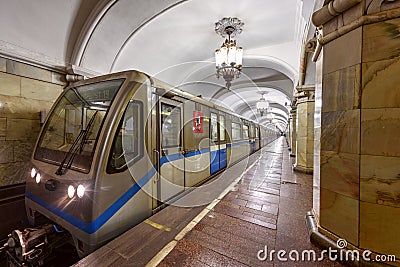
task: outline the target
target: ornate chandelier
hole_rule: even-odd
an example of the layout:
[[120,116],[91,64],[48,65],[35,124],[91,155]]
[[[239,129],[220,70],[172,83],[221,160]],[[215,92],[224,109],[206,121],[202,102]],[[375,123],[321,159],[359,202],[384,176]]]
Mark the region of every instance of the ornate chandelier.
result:
[[226,88],[230,89],[232,80],[239,77],[242,67],[242,61],[243,51],[242,47],[237,47],[235,40],[231,39],[242,32],[242,26],[245,24],[238,19],[228,17],[230,18],[224,18],[219,21],[215,24],[215,29],[216,33],[220,34],[224,38],[226,38],[224,43],[221,46],[221,48],[215,51],[216,69],[216,74],[217,78],[223,77],[226,82]]
[[269,107],[269,104],[264,97],[265,92],[261,92],[260,95],[261,93],[261,98],[259,100],[256,105],[257,109],[257,111],[259,111],[261,116],[263,116],[267,111]]

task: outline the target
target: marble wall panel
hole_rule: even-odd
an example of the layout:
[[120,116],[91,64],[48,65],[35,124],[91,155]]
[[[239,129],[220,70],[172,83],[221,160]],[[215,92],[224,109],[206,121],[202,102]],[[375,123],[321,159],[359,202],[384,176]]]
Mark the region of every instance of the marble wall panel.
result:
[[388,156],[400,156],[400,145],[398,132],[400,134],[400,108],[391,108],[387,109],[383,108],[384,109],[362,109],[361,114],[361,154]]
[[306,103],[299,103],[297,106],[297,112],[296,117],[297,121],[296,124],[298,130],[301,127],[307,127],[307,107]]
[[326,35],[332,32],[333,32],[338,29],[338,17],[336,17],[334,18],[325,24],[324,23],[323,31],[324,35]]
[[0,163],[7,163],[14,162],[14,151],[13,142],[7,141],[0,141]]
[[25,162],[16,162],[12,163],[8,163],[0,164],[0,186],[4,186],[9,185],[25,182],[26,177],[28,177],[29,173],[29,163]]
[[295,114],[297,113],[295,113],[291,116],[293,116],[292,123],[291,127],[292,125],[291,142],[291,156],[296,155],[296,138],[297,134],[296,129],[296,124],[297,118]]
[[398,36],[400,32],[400,18],[389,20],[378,23],[368,24],[363,27],[363,45],[362,54],[363,62],[366,62],[384,60],[394,58],[400,56],[400,39]]
[[400,208],[368,203],[364,202],[360,202],[360,247],[366,249],[382,254],[396,255],[396,258],[400,258],[400,227],[398,226],[400,215]]
[[311,153],[306,153],[306,163],[305,167],[310,170],[314,169],[313,168],[313,164],[314,158],[313,150]]
[[52,72],[48,70],[43,69],[29,65],[11,60],[7,58],[7,73],[16,75],[29,78],[35,79],[48,82],[52,82]]
[[347,25],[359,18],[363,15],[363,3],[362,5],[361,3],[356,5],[342,13],[343,20],[343,24],[346,25]]
[[18,141],[24,140],[28,140],[34,142],[36,141],[38,134],[40,130],[40,124],[39,120],[21,119],[7,119],[7,127],[6,140],[20,140]]
[[400,157],[391,157],[379,156],[361,155],[360,194],[360,200],[374,204],[385,205],[400,208],[400,173],[399,169],[400,163]]
[[0,56],[0,72],[6,72],[6,60],[5,58],[1,58]]
[[59,96],[62,91],[63,87],[59,85],[57,85],[50,83],[34,80],[26,78],[21,78],[21,96],[26,98],[40,100],[49,101],[53,101]]
[[321,188],[320,193],[320,225],[324,228],[345,239],[349,242],[355,245],[358,245],[359,219],[359,204],[358,200],[342,195],[332,191]]
[[29,119],[40,120],[40,111],[44,110],[48,110],[52,107],[52,102],[48,101],[42,101],[30,99],[19,97],[8,96],[0,95],[0,102],[2,102],[3,106],[0,110],[0,117],[7,118],[12,118]]
[[360,153],[360,109],[343,111],[333,112],[328,112],[322,113],[321,118],[321,150],[338,152],[351,153]]
[[373,62],[363,63],[362,66],[362,108],[378,108],[393,107],[400,108],[400,74],[400,58],[398,58]]
[[0,138],[3,137],[7,136],[6,135],[6,118],[0,118]]
[[300,126],[302,127],[298,127],[297,130],[297,138],[303,138],[307,137],[308,128],[304,126]]
[[358,154],[340,153],[322,150],[320,157],[320,171],[321,177],[320,184],[322,188],[328,189],[332,191],[355,199],[359,199],[359,175],[360,157]]
[[361,27],[354,30],[324,45],[323,54],[323,73],[326,74],[342,69],[362,63],[361,62],[362,33]]
[[384,1],[381,6],[381,11],[384,11],[397,8],[400,8],[400,2],[398,1]]
[[15,161],[19,161],[26,162],[30,160],[32,153],[34,148],[35,142],[34,142],[14,141],[14,157]]
[[361,77],[360,76],[361,65],[357,64],[325,75],[323,81],[324,90],[322,90],[322,100],[323,98],[322,112],[327,112],[343,110],[348,110],[360,108],[360,99],[361,95],[360,84]]
[[297,138],[296,156],[296,165],[305,166],[306,166],[306,146],[307,138],[305,137],[303,138]]
[[17,76],[8,74],[6,73],[0,72],[0,95],[16,96],[20,96],[21,94],[21,89],[20,91],[21,85],[21,78]]

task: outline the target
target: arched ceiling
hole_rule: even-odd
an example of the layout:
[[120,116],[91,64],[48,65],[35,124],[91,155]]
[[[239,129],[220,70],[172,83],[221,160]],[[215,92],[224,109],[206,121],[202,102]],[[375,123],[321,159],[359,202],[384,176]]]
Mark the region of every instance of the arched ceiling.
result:
[[[268,123],[268,118],[259,116],[255,109],[257,101],[261,96],[259,92],[266,92],[265,97],[271,104],[271,112],[275,114],[280,125],[284,130],[288,115],[287,105],[293,95],[293,88],[297,81],[300,46],[305,26],[309,19],[313,5],[309,3],[315,1],[291,0],[270,1],[250,0],[70,0],[44,0],[32,1],[28,0],[8,1],[0,1],[0,23],[9,26],[0,28],[0,54],[56,69],[66,68],[74,73],[91,76],[130,69],[138,69],[184,90],[224,106],[246,117]],[[224,17],[236,17],[244,22],[243,31],[236,39],[238,44],[244,48],[243,69],[240,78],[233,81],[231,90],[226,90],[223,78],[217,79],[215,74],[214,52],[224,40],[214,32],[214,23]]]

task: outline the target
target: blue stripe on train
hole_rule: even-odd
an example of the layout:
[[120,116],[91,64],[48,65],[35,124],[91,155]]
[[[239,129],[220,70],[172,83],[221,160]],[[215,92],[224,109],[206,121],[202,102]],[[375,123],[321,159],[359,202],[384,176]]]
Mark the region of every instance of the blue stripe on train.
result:
[[[81,230],[89,234],[96,232],[101,227],[123,206],[145,185],[147,184],[156,172],[155,167],[152,167],[147,174],[143,177],[117,200],[97,218],[92,222],[85,222],[54,206],[27,192],[25,194],[27,198],[35,202]],[[219,163],[218,170],[222,168],[226,167],[226,148],[218,151],[212,151],[210,154],[214,152],[220,156],[222,150],[222,158],[221,162],[214,162],[214,167],[211,163],[211,168],[217,168],[217,163]],[[163,156],[160,160],[160,166],[168,162],[169,162],[184,158],[181,154],[171,154],[173,155]],[[208,148],[197,151],[191,152],[185,155],[186,158],[210,152],[210,148]],[[232,144],[227,144],[227,147],[235,146],[247,143],[247,140]],[[211,157],[211,159],[216,158],[220,157]]]
[[[145,185],[149,182],[154,175],[156,171],[154,165],[145,176],[144,176],[134,185],[117,200],[97,218],[92,222],[85,222],[58,208],[54,206],[27,192],[24,194],[27,198],[35,202],[71,224],[76,227],[85,232],[91,234],[95,232],[102,226],[123,206]],[[173,155],[163,156],[160,160],[160,166],[168,162],[169,162],[184,158],[181,154],[171,154]],[[191,152],[185,155],[185,157],[189,157],[197,155],[206,153],[211,150],[207,148],[202,150]]]

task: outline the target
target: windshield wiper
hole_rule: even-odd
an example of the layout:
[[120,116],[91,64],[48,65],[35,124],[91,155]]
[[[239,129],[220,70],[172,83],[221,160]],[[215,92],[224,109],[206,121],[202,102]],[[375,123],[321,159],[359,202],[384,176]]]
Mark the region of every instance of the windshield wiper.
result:
[[[84,145],[87,139],[87,137],[98,111],[96,111],[91,118],[86,128],[81,130],[78,136],[77,136],[69,150],[60,164],[55,174],[59,175],[63,175],[65,170],[71,168],[73,161],[75,157],[78,153],[82,153]],[[64,169],[64,166],[67,160],[68,158],[68,161]],[[79,142],[80,138],[82,140]]]

